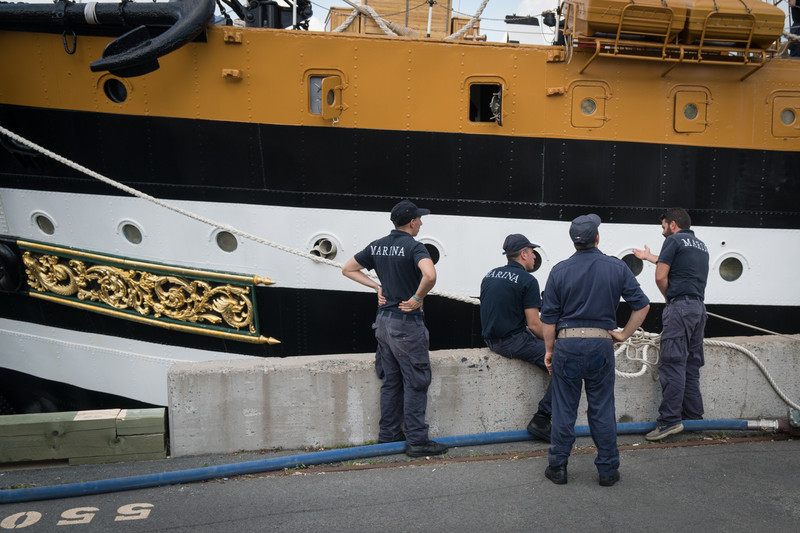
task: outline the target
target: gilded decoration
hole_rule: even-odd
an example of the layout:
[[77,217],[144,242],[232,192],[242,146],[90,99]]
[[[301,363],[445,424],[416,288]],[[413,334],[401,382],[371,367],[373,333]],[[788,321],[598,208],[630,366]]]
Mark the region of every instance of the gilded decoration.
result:
[[[131,263],[140,267],[145,264],[90,254],[68,253],[74,257],[84,255],[94,260],[59,255],[51,252],[60,250],[52,248],[46,251],[24,250],[23,261],[31,292],[36,291],[48,299],[54,299],[86,308],[74,300],[93,304],[95,310],[118,316],[123,313],[140,317],[147,322],[169,320],[186,324],[190,328],[223,328],[237,330],[233,335],[255,336],[254,342],[278,342],[274,339],[258,336],[253,298],[254,283],[273,283],[263,278],[221,274],[168,267],[162,268],[181,275],[128,267]],[[215,281],[190,276],[186,274],[205,275]],[[104,259],[103,263],[97,262],[98,257]],[[209,333],[204,330],[197,333]]]

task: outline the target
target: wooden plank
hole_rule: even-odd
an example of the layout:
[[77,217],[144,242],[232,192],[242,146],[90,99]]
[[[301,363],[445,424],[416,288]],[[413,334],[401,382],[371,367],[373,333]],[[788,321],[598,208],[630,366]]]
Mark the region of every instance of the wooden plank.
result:
[[158,452],[116,455],[89,457],[78,457],[69,459],[69,465],[96,464],[121,462],[142,461],[165,459],[166,457],[166,450],[162,450],[164,451]]
[[114,428],[116,424],[116,419],[119,414],[119,408],[106,410],[51,413],[38,413],[0,416],[0,436],[44,435],[49,434],[56,436],[73,430],[88,430]]
[[63,459],[75,456],[98,455],[102,454],[117,437],[115,427],[79,431],[68,430],[54,434],[24,435],[0,436],[0,462],[10,462],[31,461],[51,459]]
[[128,435],[163,433],[166,431],[166,408],[153,408],[151,409],[125,409],[121,410],[117,418],[116,423],[117,435],[121,436]]
[[120,409],[56,413],[40,413],[25,415],[12,415],[0,417],[0,462],[17,462],[59,459],[77,460],[84,457],[94,458],[97,463],[100,457],[106,457],[119,462],[121,457],[165,457],[166,412],[164,408],[147,409],[119,410]]

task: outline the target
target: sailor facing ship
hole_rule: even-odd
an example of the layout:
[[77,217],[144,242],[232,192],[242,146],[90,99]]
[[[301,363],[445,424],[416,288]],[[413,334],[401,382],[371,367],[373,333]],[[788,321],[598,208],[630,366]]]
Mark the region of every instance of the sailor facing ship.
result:
[[[429,354],[429,334],[424,322],[423,300],[436,283],[436,271],[429,253],[423,244],[414,239],[422,225],[421,216],[431,213],[428,209],[421,209],[407,199],[395,204],[391,212],[391,219],[395,227],[389,235],[373,242],[349,260],[342,268],[343,275],[378,292],[379,309],[373,327],[378,345],[376,355],[376,371],[383,383],[381,389],[381,418],[379,424],[379,443],[406,440],[406,454],[415,457],[444,454],[448,447],[429,439],[425,418],[427,403],[427,391],[431,381],[431,370]],[[376,271],[381,284],[378,284],[363,272],[363,268]]]
[[699,370],[704,364],[703,340],[707,316],[704,302],[705,290],[709,268],[709,256],[707,246],[690,230],[691,218],[683,208],[670,208],[660,216],[665,242],[658,257],[652,254],[647,246],[642,250],[634,250],[635,256],[656,264],[656,284],[664,296],[666,304],[662,314],[663,327],[659,363],[659,375],[662,391],[662,398],[656,428],[645,436],[647,440],[655,441],[683,431],[682,419],[701,420],[704,412],[699,382]]

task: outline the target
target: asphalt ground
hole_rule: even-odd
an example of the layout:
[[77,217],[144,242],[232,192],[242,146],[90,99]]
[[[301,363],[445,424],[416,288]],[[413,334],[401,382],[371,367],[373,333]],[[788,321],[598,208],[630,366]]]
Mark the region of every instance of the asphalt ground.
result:
[[[164,486],[0,505],[0,529],[23,529],[27,531],[100,531],[254,532],[379,531],[729,531],[800,531],[800,439],[745,432],[686,432],[659,443],[647,443],[641,435],[620,435],[621,479],[614,487],[600,487],[593,462],[595,451],[590,438],[579,438],[569,463],[569,484],[556,486],[544,477],[547,444],[537,440],[453,448],[443,457],[412,459],[400,454]],[[70,466],[58,462],[0,466],[0,489],[13,489],[80,483],[208,467],[313,452],[309,450],[282,450],[174,458],[130,463]]]

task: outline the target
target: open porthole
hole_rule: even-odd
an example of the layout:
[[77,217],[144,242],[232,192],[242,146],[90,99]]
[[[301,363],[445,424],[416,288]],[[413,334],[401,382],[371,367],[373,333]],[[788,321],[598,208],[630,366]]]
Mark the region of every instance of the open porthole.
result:
[[621,258],[621,259],[628,267],[635,277],[639,276],[643,270],[643,261],[635,256],[633,253],[628,253]]
[[434,264],[437,264],[445,253],[443,245],[437,240],[429,237],[424,237],[417,240],[423,244],[430,255],[432,260]]
[[337,255],[339,247],[336,241],[330,236],[323,235],[314,239],[309,253],[316,256],[324,258],[324,259],[333,260]]

